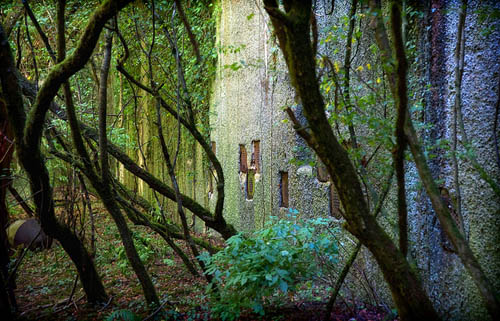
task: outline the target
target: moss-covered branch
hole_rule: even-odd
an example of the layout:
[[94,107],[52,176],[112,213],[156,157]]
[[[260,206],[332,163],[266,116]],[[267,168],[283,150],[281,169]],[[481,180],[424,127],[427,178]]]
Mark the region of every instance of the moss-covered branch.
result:
[[[153,189],[162,195],[172,200],[175,200],[174,192],[171,187],[165,184],[159,179],[141,167],[115,145],[109,142],[107,148],[109,153],[125,167],[129,172],[145,181],[149,187]],[[198,217],[203,220],[206,225],[211,228],[220,233],[225,240],[238,233],[234,227],[223,220],[216,220],[212,213],[187,195],[181,194],[183,205]],[[28,99],[32,100],[36,97],[37,91],[35,86],[16,70],[14,71],[12,79],[17,79],[22,88],[23,93]],[[98,134],[95,129],[85,124],[80,122],[78,128],[81,128],[82,135],[86,138],[98,142]],[[62,109],[56,103],[52,102],[50,110],[55,115],[61,120],[68,121],[68,114]],[[215,154],[210,150],[212,156],[216,159]],[[220,163],[217,161],[221,171]]]
[[[151,203],[142,197],[132,192],[123,185],[116,180],[114,180],[113,183],[116,188],[117,192],[126,200],[132,205],[136,208],[138,206],[143,209],[144,213],[151,213],[155,211]],[[173,223],[165,222],[156,222],[145,214],[139,211],[141,218],[146,221],[153,226],[157,226],[161,229],[166,231],[170,237],[181,240],[185,238],[182,233],[182,228],[177,225]],[[214,253],[220,250],[220,248],[210,244],[210,243],[203,239],[195,236],[192,236],[196,244],[204,248],[211,253]]]
[[397,200],[399,235],[399,248],[405,257],[408,251],[407,216],[407,209],[405,180],[404,155],[407,145],[404,129],[408,107],[407,80],[407,61],[405,51],[401,26],[402,22],[399,6],[395,4],[391,7],[392,33],[395,45],[395,55],[397,59],[396,74],[396,96],[394,97],[397,117],[395,129],[396,145],[393,154],[394,166],[396,171],[397,183]]
[[[144,213],[152,213],[154,209],[150,202],[129,190],[115,179],[112,179],[114,187],[117,193],[116,197],[116,201],[120,204],[130,220],[136,225],[141,225],[149,228],[160,235],[174,251],[181,258],[188,269],[193,275],[198,276],[198,273],[184,251],[178,247],[172,239],[184,240],[184,236],[180,227],[174,224],[166,222],[158,222]],[[63,152],[57,150],[52,142],[54,138],[48,131],[46,134],[51,154],[75,167],[81,172],[85,172],[85,166],[67,151]],[[192,238],[195,243],[213,254],[221,249],[215,246],[201,238],[193,236]],[[144,210],[140,211],[137,206]]]
[[[50,236],[59,241],[74,263],[80,276],[88,301],[92,303],[104,302],[108,299],[104,288],[90,256],[86,249],[76,235],[66,226],[57,221],[54,211],[50,181],[43,157],[41,153],[39,144],[29,148],[25,143],[24,130],[26,123],[26,116],[20,84],[18,80],[19,73],[14,65],[14,60],[5,33],[0,25],[0,76],[3,95],[6,99],[9,113],[9,120],[13,126],[16,138],[16,145],[18,158],[29,176],[38,217],[40,218],[43,230]],[[43,123],[38,125],[43,128]]]
[[24,136],[25,144],[30,148],[36,148],[40,141],[46,114],[54,97],[62,84],[83,67],[88,61],[99,38],[99,36],[106,22],[120,10],[132,1],[130,0],[107,0],[95,10],[94,14],[90,18],[88,23],[79,41],[77,46],[70,56],[66,58],[52,69],[45,80],[39,91],[34,104],[28,117]]
[[[175,200],[175,195],[172,188],[141,167],[115,145],[109,142],[107,148],[109,153],[118,161],[130,172],[147,183],[149,187],[171,200]],[[216,220],[211,212],[187,195],[181,194],[183,205],[198,217],[203,220],[206,225],[221,234],[223,238],[227,239],[236,234],[236,228],[224,221]],[[98,135],[95,129],[83,123],[79,123],[79,126],[82,130],[82,135],[87,138],[96,142],[98,141]],[[67,121],[68,119],[66,113],[53,103],[51,111],[61,119]],[[22,81],[23,87],[27,95],[32,95],[34,88],[28,81]]]

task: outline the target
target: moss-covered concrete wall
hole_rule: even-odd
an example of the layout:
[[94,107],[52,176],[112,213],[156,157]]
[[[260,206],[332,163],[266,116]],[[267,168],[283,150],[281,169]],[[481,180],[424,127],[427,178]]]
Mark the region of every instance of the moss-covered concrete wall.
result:
[[[220,48],[217,77],[214,84],[211,108],[211,138],[216,144],[218,157],[222,164],[226,179],[225,217],[239,229],[247,230],[259,227],[271,215],[285,214],[286,208],[280,208],[280,171],[287,171],[289,176],[289,208],[297,209],[305,216],[329,215],[329,184],[318,181],[315,167],[307,164],[310,160],[314,160],[289,124],[283,121],[286,117],[282,107],[295,104],[294,97],[280,51],[270,29],[269,21],[260,1],[221,0],[217,35]],[[426,288],[441,316],[449,320],[483,320],[488,318],[477,290],[456,254],[450,251],[413,166],[409,162],[407,175],[408,183],[410,259],[418,270]],[[466,23],[465,69],[462,92],[465,127],[481,164],[492,177],[500,177],[500,172],[495,160],[493,126],[498,95],[500,60],[500,34],[498,21],[491,17],[480,23],[480,17],[500,6],[496,1],[470,1]],[[437,139],[451,140],[454,99],[454,53],[457,31],[459,1],[433,0],[416,8],[423,14],[415,41],[418,48],[418,64],[410,68],[412,76],[426,89],[430,83],[432,88],[424,90],[424,112],[417,117],[432,125],[428,131],[422,132],[428,143],[435,143]],[[465,231],[472,248],[496,289],[500,289],[500,201],[487,184],[464,157],[459,164],[459,175]],[[253,140],[260,140],[260,173],[256,175],[255,192],[252,200],[247,199],[245,188],[247,174],[240,172],[240,145],[245,145],[250,166]],[[440,149],[431,164],[437,178],[453,197],[455,192],[451,159],[445,149]],[[380,274],[369,253],[363,253],[357,264],[372,271],[371,282],[383,299],[390,302]],[[336,2],[336,13],[328,16],[319,0],[316,17],[321,30],[346,14],[349,6],[347,1]],[[391,225],[389,216],[384,224],[396,239],[397,232]],[[387,215],[395,217],[389,205]],[[334,51],[326,45],[319,50]],[[366,58],[358,55],[354,61]],[[366,35],[370,37],[370,30],[364,30]],[[341,51],[336,58],[343,59]]]
[[[500,24],[498,18],[486,18],[500,7],[498,1],[469,1],[465,25],[465,64],[462,88],[462,108],[465,130],[480,164],[493,179],[499,182],[500,172],[496,160],[493,136],[494,131],[495,107],[498,101],[500,61]],[[479,292],[456,254],[443,234],[432,210],[427,197],[420,187],[415,170],[411,167],[408,173],[410,188],[410,226],[411,254],[426,285],[428,291],[441,315],[450,320],[488,320]],[[455,64],[454,53],[458,31],[458,14],[461,1],[433,1],[425,9],[429,14],[424,22],[429,27],[422,33],[421,47],[426,49],[420,55],[429,62],[422,80],[431,85],[425,99],[424,118],[434,126],[423,133],[429,144],[442,140],[453,141],[453,131],[455,96]],[[500,199],[472,166],[469,158],[459,158],[458,177],[460,185],[461,205],[465,234],[473,251],[496,289],[500,291]],[[437,156],[431,163],[435,178],[440,179],[442,187],[449,191],[453,211],[457,212],[456,193],[453,164],[450,155],[444,150],[435,149]],[[463,142],[464,138],[459,129],[458,136],[459,142]],[[465,153],[463,146],[459,143],[458,153]],[[488,19],[481,23],[481,16]]]
[[[305,144],[294,132],[290,125],[285,123],[286,115],[282,107],[294,105],[294,93],[289,84],[288,77],[276,40],[272,36],[267,15],[259,2],[251,1],[220,1],[221,15],[218,24],[218,45],[221,51],[212,100],[211,138],[216,144],[216,153],[224,169],[226,189],[225,217],[240,229],[247,230],[262,226],[270,215],[284,214],[288,209],[280,206],[280,172],[288,172],[289,182],[289,200],[288,208],[296,209],[304,215],[328,215],[328,183],[320,183],[316,178],[316,171],[309,164],[301,164],[310,160],[303,151]],[[249,175],[240,171],[240,145],[244,145],[248,154],[247,167],[251,165],[253,149],[252,141],[260,141],[260,172],[255,175],[255,192],[252,200],[247,198],[246,183]]]

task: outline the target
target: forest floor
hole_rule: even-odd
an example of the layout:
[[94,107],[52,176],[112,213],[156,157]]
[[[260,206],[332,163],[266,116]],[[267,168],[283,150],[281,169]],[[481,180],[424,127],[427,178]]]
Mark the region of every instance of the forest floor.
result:
[[[164,305],[164,317],[150,316],[146,310],[140,286],[128,265],[114,224],[106,214],[97,215],[97,243],[96,264],[110,299],[109,303],[101,307],[90,307],[85,304],[84,292],[79,281],[75,284],[76,272],[72,263],[58,242],[54,242],[52,249],[40,252],[27,252],[18,272],[16,293],[19,320],[113,320],[111,314],[121,312],[128,313],[133,312],[140,318],[132,319],[164,320],[169,319],[176,320],[212,320],[204,293],[206,282],[202,277],[193,277],[184,267],[180,259],[172,253],[161,238],[141,227],[132,226],[139,254],[145,263]],[[325,303],[328,298],[328,293],[314,293],[309,291],[307,295],[297,295],[279,307],[272,307],[267,310],[265,317],[249,314],[242,315],[241,320],[324,320]],[[366,321],[394,320],[386,310],[378,307],[366,306],[359,303],[355,304],[343,299],[342,303],[335,307],[334,312],[329,320],[343,321],[351,320]],[[123,315],[124,319],[114,318],[114,320],[126,320],[127,315]]]

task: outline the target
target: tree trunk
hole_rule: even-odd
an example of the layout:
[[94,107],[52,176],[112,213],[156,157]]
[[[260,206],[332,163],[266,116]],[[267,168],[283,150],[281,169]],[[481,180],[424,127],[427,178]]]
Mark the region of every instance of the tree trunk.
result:
[[7,37],[0,25],[0,76],[3,93],[6,99],[9,113],[9,120],[12,124],[15,132],[18,157],[30,180],[31,189],[33,193],[38,215],[40,219],[42,227],[46,234],[58,240],[75,264],[81,279],[89,302],[93,303],[106,301],[107,297],[102,283],[89,254],[77,236],[73,234],[68,227],[59,223],[55,216],[50,181],[45,162],[40,150],[40,145],[46,114],[57,92],[62,84],[83,67],[88,60],[98,40],[105,23],[132,0],[108,0],[101,4],[90,18],[77,46],[71,55],[55,66],[47,76],[36,97],[28,118],[24,109],[22,94],[13,58]]
[[[456,222],[452,217],[447,205],[444,202],[429,167],[408,110],[406,110],[404,129],[405,138],[412,154],[422,183],[430,199],[433,208],[443,230],[449,238],[457,252],[462,262],[474,281],[482,296],[488,310],[493,319],[500,319],[500,300],[493,287],[492,282],[489,281]],[[383,22],[379,13],[373,16],[376,21],[375,33],[378,45],[382,53],[383,61],[385,64],[391,56],[391,50]],[[400,87],[404,81],[406,83],[405,75],[400,73],[399,68],[396,73],[393,71],[388,73],[389,83],[392,93],[396,101],[408,98],[399,96],[403,95],[407,95],[406,91],[402,92]],[[391,5],[391,18],[393,32],[393,36],[399,32],[401,18],[399,4],[394,1]],[[396,61],[399,66],[404,58],[404,46],[401,37],[395,37]],[[372,11],[380,13],[380,1],[371,0],[370,4]],[[495,190],[496,183],[491,181],[490,185]]]
[[388,284],[402,320],[435,320],[439,319],[415,272],[387,234],[370,214],[365,200],[357,174],[345,150],[339,143],[333,133],[325,114],[325,106],[319,88],[315,67],[315,62],[309,36],[309,25],[311,10],[311,1],[284,1],[286,13],[280,10],[276,1],[270,0],[264,0],[265,8],[270,16],[289,70],[292,82],[303,106],[303,111],[309,125],[307,130],[295,123],[296,130],[316,152],[326,166],[345,209],[344,215],[347,222],[347,229],[355,236],[371,251],[380,267]]
[[79,273],[89,303],[107,302],[107,296],[94,264],[87,251],[77,236],[73,234],[69,228],[59,223],[56,218],[54,212],[49,176],[45,166],[45,161],[42,156],[38,144],[31,148],[24,143],[24,130],[26,119],[21,91],[17,78],[14,62],[8,41],[0,25],[0,76],[2,83],[2,88],[9,112],[9,119],[15,129],[17,153],[19,160],[29,176],[36,206],[41,221],[42,227],[46,234],[58,240],[73,261]]
[[159,300],[152,282],[136,250],[130,231],[112,192],[108,162],[106,123],[107,95],[108,74],[110,65],[112,42],[112,35],[110,31],[106,32],[106,42],[103,63],[101,70],[99,93],[99,153],[101,174],[101,178],[98,177],[91,165],[90,159],[84,145],[82,143],[81,133],[76,122],[75,110],[72,102],[70,89],[68,84],[65,84],[64,88],[67,104],[68,114],[71,120],[70,122],[74,142],[80,155],[87,167],[84,172],[98,193],[103,203],[115,222],[119,231],[127,257],[141,284],[148,305],[159,305]]

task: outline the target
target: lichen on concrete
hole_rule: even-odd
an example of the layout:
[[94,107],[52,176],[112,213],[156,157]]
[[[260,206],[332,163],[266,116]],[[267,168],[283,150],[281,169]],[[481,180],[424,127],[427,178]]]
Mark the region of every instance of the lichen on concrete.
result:
[[[218,24],[217,42],[221,50],[211,104],[211,139],[217,143],[217,156],[221,162],[226,177],[224,215],[228,221],[240,230],[246,231],[261,227],[271,215],[284,216],[290,208],[297,209],[302,217],[329,216],[329,183],[318,181],[314,159],[302,151],[306,145],[285,120],[284,106],[293,106],[299,110],[280,51],[272,33],[267,15],[259,1],[220,0],[221,14]],[[409,259],[416,268],[437,310],[445,320],[476,320],[488,318],[476,287],[457,256],[443,247],[443,235],[426,195],[423,191],[413,164],[409,161],[407,168],[410,250]],[[500,6],[496,1],[470,1],[466,26],[466,44],[465,69],[462,93],[465,126],[482,166],[494,177],[500,177],[499,169],[495,166],[492,128],[500,65],[500,28],[493,27],[487,35],[479,25],[479,11],[485,6]],[[459,1],[434,0],[431,7],[423,6],[425,16],[419,36],[420,59],[429,63],[411,67],[412,75],[419,78],[424,87],[430,82],[431,88],[423,98],[426,104],[423,114],[424,121],[433,125],[431,129],[420,133],[427,143],[432,143],[441,138],[451,140],[452,109],[454,102],[454,65],[453,52],[456,41]],[[465,231],[471,246],[496,289],[500,289],[500,201],[466,159],[460,159],[460,167]],[[255,178],[255,192],[251,200],[247,199],[245,188],[248,175],[239,171],[239,144],[245,145],[250,159],[254,140],[260,140],[260,171]],[[392,303],[377,266],[368,251],[363,251],[358,263],[371,272],[368,281],[379,293],[381,302]],[[430,163],[435,175],[453,195],[454,190],[451,160],[443,149]],[[317,10],[318,26],[322,32],[341,20],[348,10],[347,2],[339,2],[334,15],[327,15],[320,0]],[[391,191],[386,213],[378,219],[397,242],[397,226],[395,222],[395,194]],[[363,25],[365,47],[353,62],[353,66],[363,65],[366,59],[373,59],[367,49],[374,41],[366,21]],[[280,208],[280,174],[283,170],[288,173],[289,187],[289,208]],[[324,42],[318,50],[330,53],[334,51],[330,44]],[[388,162],[390,152],[376,156],[374,161]],[[347,244],[352,243],[350,236],[346,234],[341,237]],[[370,131],[362,128],[358,135],[370,135]],[[343,53],[341,49],[334,59],[341,61]],[[365,147],[367,156],[373,151],[374,147]],[[383,182],[374,182],[378,189]]]
[[[409,169],[408,173],[410,188],[410,234],[412,246],[412,254],[429,293],[439,312],[446,320],[488,320],[488,316],[478,290],[457,255],[450,251],[427,197],[420,187],[414,167]],[[492,138],[494,114],[500,65],[500,36],[499,21],[489,21],[494,24],[491,33],[484,33],[486,25],[478,22],[480,11],[494,6],[499,10],[499,3],[491,1],[469,1],[465,26],[465,66],[462,88],[462,107],[465,129],[481,164],[492,177],[500,177],[499,169],[495,165],[494,147]],[[460,1],[433,1],[430,22],[427,47],[429,51],[421,56],[430,59],[431,63],[427,76],[432,86],[426,98],[425,121],[434,125],[432,129],[423,133],[428,143],[434,143],[439,139],[452,140],[452,127],[455,96],[455,66],[454,55],[457,33]],[[461,189],[463,216],[466,236],[474,253],[496,289],[500,289],[500,201],[486,182],[482,180],[467,158],[459,158],[459,178]],[[452,160],[445,150],[437,150],[437,156],[431,163],[435,177],[441,180],[443,186],[454,196],[456,192],[454,185]],[[459,144],[459,153],[464,153],[464,148]],[[459,141],[463,139],[459,131]]]

